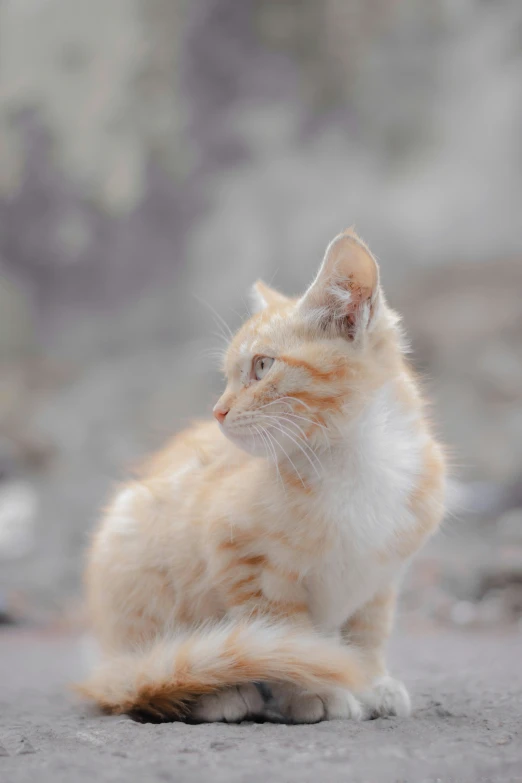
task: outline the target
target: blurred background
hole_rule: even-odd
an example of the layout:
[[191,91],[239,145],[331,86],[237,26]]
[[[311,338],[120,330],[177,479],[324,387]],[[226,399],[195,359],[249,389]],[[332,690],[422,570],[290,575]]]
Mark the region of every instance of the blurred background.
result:
[[53,0],[0,0],[0,620],[81,625],[81,568],[88,537],[109,490],[131,464],[196,415],[207,415],[221,385],[210,354],[219,342],[213,309],[234,329],[245,314],[247,289],[258,276],[293,294],[308,285],[330,238],[353,223],[380,259],[388,300],[402,312],[413,344],[413,361],[425,378],[438,431],[448,445],[453,470],[446,530],[417,559],[405,584],[402,616],[408,624],[491,628],[522,623],[522,4],[515,0]]

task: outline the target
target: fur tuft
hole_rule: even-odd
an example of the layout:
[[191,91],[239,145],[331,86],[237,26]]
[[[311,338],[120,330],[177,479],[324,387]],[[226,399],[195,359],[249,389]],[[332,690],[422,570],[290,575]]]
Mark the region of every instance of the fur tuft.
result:
[[127,713],[142,720],[157,721],[182,718],[189,714],[191,704],[197,697],[234,685],[259,681],[289,682],[316,692],[342,687],[357,690],[366,684],[356,651],[317,634],[279,623],[258,620],[250,622],[218,624],[177,637],[156,642],[150,649],[130,654],[116,655],[106,660],[94,673],[89,681],[76,687],[77,692],[97,703],[102,710],[110,714]]

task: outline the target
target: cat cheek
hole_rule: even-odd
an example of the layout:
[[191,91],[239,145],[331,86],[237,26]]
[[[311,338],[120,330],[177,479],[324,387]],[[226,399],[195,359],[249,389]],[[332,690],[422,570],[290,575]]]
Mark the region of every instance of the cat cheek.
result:
[[268,383],[266,380],[261,381],[255,395],[256,403],[263,404],[274,400],[281,395],[280,386],[283,378],[277,377],[272,377]]

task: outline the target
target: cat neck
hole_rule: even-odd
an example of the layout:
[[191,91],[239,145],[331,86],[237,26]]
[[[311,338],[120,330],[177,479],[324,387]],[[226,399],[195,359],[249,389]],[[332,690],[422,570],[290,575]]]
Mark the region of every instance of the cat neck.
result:
[[403,466],[405,470],[412,470],[412,460],[407,456],[416,454],[421,438],[419,430],[420,411],[414,407],[405,405],[401,395],[400,383],[392,380],[380,387],[355,415],[349,405],[345,417],[339,417],[328,426],[327,430],[320,429],[306,442],[295,437],[296,443],[290,442],[294,447],[291,451],[285,446],[287,453],[279,450],[277,468],[291,474],[312,489],[320,489],[351,476],[390,470],[394,464],[398,470]]

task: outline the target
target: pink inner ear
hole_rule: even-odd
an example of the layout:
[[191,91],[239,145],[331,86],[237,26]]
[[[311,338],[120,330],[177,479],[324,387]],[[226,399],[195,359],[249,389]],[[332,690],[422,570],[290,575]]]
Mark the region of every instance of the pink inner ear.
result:
[[[374,307],[374,298],[378,288],[379,275],[377,264],[367,247],[352,231],[339,235],[328,247],[322,266],[316,279],[303,299],[303,308],[324,309],[329,313],[332,324],[337,323],[337,328],[341,328],[348,336],[353,337],[361,315],[365,311],[364,324],[368,323],[368,316],[371,318]],[[325,314],[325,323],[329,317]],[[344,321],[344,328],[340,325]],[[370,310],[366,310],[369,304]]]
[[366,245],[351,231],[336,238],[329,247],[322,271],[327,277],[333,274],[339,279],[345,280],[355,302],[359,303],[371,297],[378,284],[378,266]]
[[347,286],[351,295],[351,303],[353,308],[355,309],[364,302],[371,298],[373,293],[373,289],[365,286],[355,280],[347,280]]

